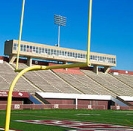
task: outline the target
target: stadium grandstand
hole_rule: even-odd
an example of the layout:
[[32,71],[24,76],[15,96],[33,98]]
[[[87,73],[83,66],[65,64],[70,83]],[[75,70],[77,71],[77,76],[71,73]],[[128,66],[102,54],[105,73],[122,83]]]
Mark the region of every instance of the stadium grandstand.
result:
[[[34,71],[28,72],[21,77],[15,86],[12,96],[12,109],[35,109],[56,108],[85,109],[128,109],[132,108],[133,102],[133,72],[129,71],[116,70],[110,69],[116,65],[116,56],[114,55],[91,52],[90,57],[91,67],[77,68],[79,67],[73,68],[57,69]],[[71,49],[43,44],[24,41],[21,41],[20,46],[20,51],[19,68],[23,68],[34,65],[55,65],[67,63],[85,62],[86,58],[86,51]],[[15,68],[17,54],[18,42],[17,40],[5,40],[4,56],[0,58],[0,78],[1,76],[0,85],[0,109],[5,109],[6,107],[8,91],[11,83],[15,77],[19,73],[14,72]]]

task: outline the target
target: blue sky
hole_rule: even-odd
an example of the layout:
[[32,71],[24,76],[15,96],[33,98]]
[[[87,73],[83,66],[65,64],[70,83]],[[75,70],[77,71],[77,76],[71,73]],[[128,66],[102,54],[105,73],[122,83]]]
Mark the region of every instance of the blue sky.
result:
[[[40,43],[44,44],[53,45],[57,44],[57,39],[58,27],[54,23],[54,14],[58,14],[67,17],[67,22],[65,27],[61,27],[61,37],[60,46],[63,47],[77,49],[86,50],[87,46],[87,33],[88,11],[88,6],[89,0],[26,0],[25,7],[23,28],[22,39],[23,40]],[[117,65],[115,69],[129,70],[133,71],[133,0],[93,0],[92,19],[91,47],[91,51],[94,52],[104,53],[116,55],[117,59]],[[8,40],[13,39],[18,39],[21,10],[22,0],[1,0],[0,9],[0,17],[1,15],[0,24],[0,55],[4,55],[4,41],[8,39]]]

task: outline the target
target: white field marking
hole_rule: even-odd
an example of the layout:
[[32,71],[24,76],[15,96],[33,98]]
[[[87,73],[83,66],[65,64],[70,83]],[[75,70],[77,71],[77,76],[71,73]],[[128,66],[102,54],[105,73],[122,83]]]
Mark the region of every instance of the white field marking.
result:
[[127,110],[122,110],[118,111],[120,110],[116,111],[118,110],[114,111],[114,112],[119,113],[133,113],[133,110],[125,111]]
[[[4,128],[0,128],[0,130],[4,131],[5,129]],[[8,130],[11,131],[18,131],[16,130]]]
[[68,131],[133,131],[132,129],[119,129],[113,128],[115,129],[111,128],[113,129],[107,128],[109,129],[89,129],[85,130],[87,129],[83,130],[82,129],[80,130],[65,130]]
[[133,115],[133,114],[125,114],[128,115]]
[[74,114],[77,115],[84,116],[89,115],[87,116],[94,115],[101,115],[99,114]]

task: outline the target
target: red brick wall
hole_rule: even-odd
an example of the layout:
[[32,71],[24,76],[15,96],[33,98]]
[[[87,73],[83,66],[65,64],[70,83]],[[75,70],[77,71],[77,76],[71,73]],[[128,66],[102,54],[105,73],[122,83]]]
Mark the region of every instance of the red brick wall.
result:
[[0,56],[0,60],[4,60],[4,57],[2,56]]
[[[12,104],[23,104],[23,101],[12,101]],[[7,101],[0,101],[0,104],[7,104]]]
[[118,109],[118,106],[111,106],[111,109],[114,110],[133,110],[133,106],[120,107]]
[[108,101],[98,100],[84,100],[80,99],[79,101],[78,99],[78,105],[80,105],[82,109],[83,105],[85,107],[89,105],[92,105],[92,108],[94,106],[98,108],[98,107],[101,108],[104,106],[105,109],[108,109]]
[[74,100],[72,99],[55,99],[57,98],[53,99],[47,99],[49,98],[45,99],[47,101],[51,104],[74,104]]
[[132,106],[133,105],[133,101],[128,101],[128,104],[129,102]]

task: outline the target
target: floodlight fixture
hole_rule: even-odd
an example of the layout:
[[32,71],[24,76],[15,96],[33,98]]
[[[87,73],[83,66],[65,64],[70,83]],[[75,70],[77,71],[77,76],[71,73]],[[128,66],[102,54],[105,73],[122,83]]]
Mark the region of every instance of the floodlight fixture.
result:
[[55,13],[54,18],[54,24],[58,25],[58,43],[57,45],[59,48],[60,44],[60,27],[62,26],[66,26],[66,17],[60,15],[56,15]]

